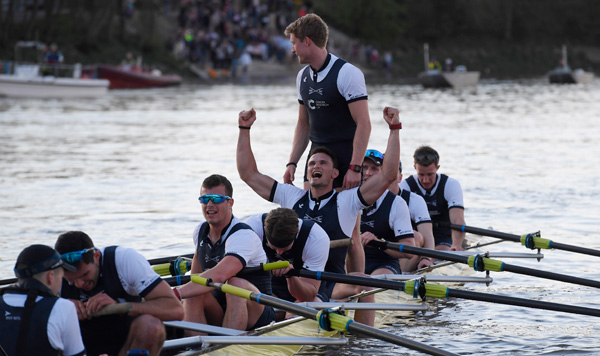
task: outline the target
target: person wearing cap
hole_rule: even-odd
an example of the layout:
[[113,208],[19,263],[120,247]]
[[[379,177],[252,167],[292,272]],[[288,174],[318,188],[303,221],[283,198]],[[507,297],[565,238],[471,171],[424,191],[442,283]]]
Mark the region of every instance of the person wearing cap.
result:
[[[205,220],[195,228],[193,238],[196,249],[192,262],[191,272],[218,283],[224,283],[267,295],[271,294],[271,278],[269,271],[257,271],[245,273],[239,277],[235,276],[246,267],[256,267],[268,261],[259,238],[251,228],[233,215],[232,208],[234,203],[232,183],[223,175],[214,174],[204,179],[201,187],[199,200]],[[173,289],[174,294],[184,300],[185,316],[186,321],[198,322],[240,330],[246,330],[267,325],[275,320],[275,312],[272,307],[253,302],[190,281],[182,287]],[[195,332],[185,331],[189,335],[195,335]]]
[[[381,173],[359,187],[338,191],[333,189],[333,181],[339,174],[336,154],[325,147],[317,147],[311,150],[308,160],[308,176],[310,187],[308,191],[290,184],[281,184],[270,177],[259,172],[250,142],[250,130],[257,118],[254,109],[240,112],[238,119],[239,131],[236,162],[240,178],[245,182],[262,198],[294,210],[300,218],[313,220],[325,230],[331,240],[347,239],[353,237],[354,244],[362,250],[359,234],[355,238],[352,234],[361,210],[373,204],[381,196],[388,186],[396,180],[400,152],[399,135],[400,124],[398,109],[387,107],[383,110],[383,117],[390,129],[387,148],[390,159],[385,161]],[[325,302],[332,298],[344,298],[366,288],[359,286],[353,286],[324,281],[326,293],[319,293],[318,298]],[[341,247],[330,250],[325,272],[346,273],[346,265],[347,247]],[[370,325],[374,323],[374,311],[357,311],[355,315],[357,321]],[[372,295],[359,299],[363,302],[370,302],[374,300]]]
[[[390,249],[381,249],[369,244],[373,240],[378,241],[391,242],[414,246],[415,241],[411,224],[409,211],[406,202],[394,192],[390,190],[398,186],[395,179],[383,194],[370,206],[362,210],[361,223],[361,241],[365,249],[365,273],[373,275],[386,274],[400,274],[402,270],[400,264],[400,260],[412,259],[413,255]],[[376,150],[368,149],[363,162],[363,185],[381,173],[384,155]]]
[[273,270],[271,279],[274,296],[293,302],[314,302],[322,283],[318,280],[285,275],[292,270],[306,269],[312,271],[323,271],[329,255],[330,240],[324,229],[311,220],[300,219],[294,210],[280,207],[272,210],[268,213],[253,215],[245,221],[260,238],[269,262],[275,262],[285,260],[290,262],[290,266],[284,269]]
[[[402,162],[399,162],[399,167],[398,184],[390,186],[390,190],[404,199],[408,207],[411,221],[415,238],[415,245],[422,248],[435,249],[435,244],[432,228],[432,224],[426,202],[421,196],[408,190],[399,188],[403,178],[402,171]],[[400,260],[401,269],[405,272],[427,267],[433,264],[434,259],[415,255],[412,258]]]
[[[170,287],[151,267],[146,259],[134,249],[117,246],[111,246],[104,248],[96,248],[90,237],[82,231],[70,231],[59,235],[55,247],[62,259],[76,267],[76,271],[66,271],[64,278],[69,282],[63,284],[61,295],[75,303],[84,344],[89,355],[107,354],[112,355],[125,355],[130,349],[147,349],[150,355],[158,355],[162,347],[166,334],[162,321],[183,319],[183,308],[180,302],[173,294]],[[123,313],[91,317],[106,307],[113,306],[123,307]]]
[[64,299],[58,297],[65,270],[76,271],[75,267],[64,262],[57,251],[48,246],[37,244],[25,248],[18,256],[14,270],[17,280],[16,284],[0,289],[0,354],[11,355],[85,355],[86,353],[82,340],[76,310],[72,303]]
[[400,188],[408,190],[423,197],[426,202],[433,225],[433,234],[435,241],[435,249],[442,250],[453,250],[462,251],[466,233],[456,230],[452,230],[448,227],[438,227],[435,222],[444,222],[459,225],[465,225],[463,195],[460,183],[455,179],[439,173],[439,153],[430,146],[421,146],[415,150],[413,157],[416,173],[400,183]]

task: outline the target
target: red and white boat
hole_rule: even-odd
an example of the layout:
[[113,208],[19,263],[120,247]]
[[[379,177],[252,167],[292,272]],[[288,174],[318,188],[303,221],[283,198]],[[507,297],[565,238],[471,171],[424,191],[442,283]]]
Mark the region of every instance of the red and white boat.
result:
[[109,89],[137,89],[159,87],[175,86],[181,84],[182,78],[177,75],[162,75],[158,70],[150,71],[146,71],[130,67],[130,68],[106,65],[97,65],[97,74],[99,78],[106,79],[110,81]]

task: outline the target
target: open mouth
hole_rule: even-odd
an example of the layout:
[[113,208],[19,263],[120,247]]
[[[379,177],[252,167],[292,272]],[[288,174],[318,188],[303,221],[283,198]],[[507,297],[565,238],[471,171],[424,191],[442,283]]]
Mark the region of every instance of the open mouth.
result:
[[320,178],[322,177],[322,173],[320,172],[313,172],[312,177],[315,178]]

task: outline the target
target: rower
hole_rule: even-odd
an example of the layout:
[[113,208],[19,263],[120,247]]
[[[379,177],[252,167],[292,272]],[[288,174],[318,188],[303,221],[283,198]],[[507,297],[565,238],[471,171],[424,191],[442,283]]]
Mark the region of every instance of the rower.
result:
[[285,260],[290,261],[290,266],[284,269],[273,270],[271,279],[273,295],[279,298],[294,302],[310,302],[315,301],[321,285],[319,280],[303,278],[296,276],[286,276],[290,271],[304,269],[315,271],[323,271],[329,255],[329,238],[325,231],[311,220],[299,219],[295,211],[288,208],[275,208],[268,213],[255,215],[248,218],[246,222],[256,233],[262,241],[262,245],[267,255],[269,262],[274,262]]
[[75,271],[75,267],[64,262],[57,251],[48,246],[36,244],[25,248],[18,256],[14,270],[17,279],[17,283],[0,290],[0,313],[3,317],[0,327],[0,354],[7,355],[85,355],[85,349],[82,340],[76,310],[73,304],[66,300],[58,297],[62,282],[64,270]]
[[[314,220],[327,232],[331,240],[346,239],[352,236],[357,240],[354,244],[360,246],[360,236],[354,237],[352,233],[360,212],[365,208],[373,204],[383,193],[389,185],[396,181],[399,158],[399,128],[399,110],[386,107],[383,111],[383,116],[390,129],[387,150],[390,159],[384,162],[382,173],[374,177],[359,187],[336,192],[333,188],[333,179],[339,175],[336,156],[328,148],[320,147],[312,148],[308,161],[307,175],[311,189],[307,191],[289,184],[278,183],[274,179],[259,172],[250,142],[250,128],[256,120],[256,113],[254,109],[240,112],[238,122],[240,128],[237,149],[237,166],[241,179],[263,198],[294,210],[300,218]],[[332,297],[338,299],[347,297],[361,291],[364,287],[338,284],[331,282],[322,282],[326,287],[326,294],[317,294],[320,301],[328,301]],[[330,251],[325,270],[338,273],[345,273],[347,248],[337,248]],[[374,311],[357,311],[355,319],[369,325],[374,325]],[[360,299],[365,303],[374,301],[374,297],[370,295]]]
[[[183,308],[172,292],[170,287],[151,267],[145,258],[134,249],[117,246],[111,246],[104,248],[96,248],[88,235],[80,231],[70,231],[60,235],[55,245],[63,260],[74,265],[78,270],[65,272],[65,278],[69,283],[63,283],[61,295],[71,300],[76,306],[84,344],[89,355],[116,354],[124,355],[130,349],[145,349],[152,355],[158,355],[166,336],[162,321],[171,320],[181,320],[183,316]],[[123,302],[128,311],[126,314],[108,315],[97,317],[91,317],[106,306],[112,305]]]
[[[415,246],[430,249],[434,249],[435,245],[432,228],[432,224],[426,202],[421,196],[408,190],[401,189],[400,186],[403,177],[402,170],[402,162],[399,162],[398,184],[390,186],[390,190],[403,198],[408,207],[415,240]],[[415,255],[411,259],[400,259],[401,270],[405,273],[432,265],[435,260],[428,257],[423,257]]]
[[400,188],[409,190],[423,197],[427,204],[431,219],[434,224],[433,231],[435,242],[435,249],[442,250],[453,250],[462,251],[465,238],[465,232],[453,230],[449,227],[443,227],[437,226],[436,222],[442,222],[465,226],[463,195],[461,185],[457,180],[446,175],[437,173],[439,169],[439,153],[429,146],[421,146],[415,150],[413,157],[416,173],[400,183]]
[[[214,174],[203,180],[199,200],[205,220],[197,226],[193,234],[196,250],[192,261],[191,272],[218,283],[227,283],[234,286],[266,294],[271,294],[271,282],[269,272],[262,271],[245,274],[241,277],[235,277],[244,267],[256,267],[268,261],[259,238],[250,227],[233,215],[232,208],[234,203],[232,183],[222,175]],[[172,290],[180,299],[184,299],[185,320],[241,330],[248,330],[266,325],[275,320],[275,311],[270,307],[255,303],[249,303],[245,300],[195,283],[190,282],[180,288]],[[188,331],[187,335],[194,335],[198,333]]]
[[[413,255],[390,249],[381,250],[368,245],[371,240],[387,241],[414,246],[415,242],[407,204],[397,193],[390,190],[398,187],[397,180],[394,180],[386,191],[379,197],[375,203],[362,211],[360,230],[362,243],[365,248],[365,273],[373,275],[386,274],[398,274],[402,272],[399,260],[406,260],[413,259]],[[363,163],[363,185],[381,173],[384,156],[381,152],[370,148],[366,153]]]

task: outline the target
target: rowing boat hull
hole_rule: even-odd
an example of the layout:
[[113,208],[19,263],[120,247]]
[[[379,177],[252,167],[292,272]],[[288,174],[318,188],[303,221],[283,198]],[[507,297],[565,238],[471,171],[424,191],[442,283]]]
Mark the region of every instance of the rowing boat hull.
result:
[[[286,355],[294,355],[306,347],[314,347],[309,345],[231,345],[223,347],[203,345],[201,350],[199,344],[195,350],[183,351],[175,355],[182,356],[209,355],[215,356],[224,355],[232,356],[239,355],[265,356]],[[320,330],[316,321],[301,318],[303,319],[292,324],[286,324],[285,322],[277,323],[257,330],[249,334],[264,336],[282,337],[342,337],[341,333],[334,331],[329,332]],[[168,354],[173,356],[173,353]]]

